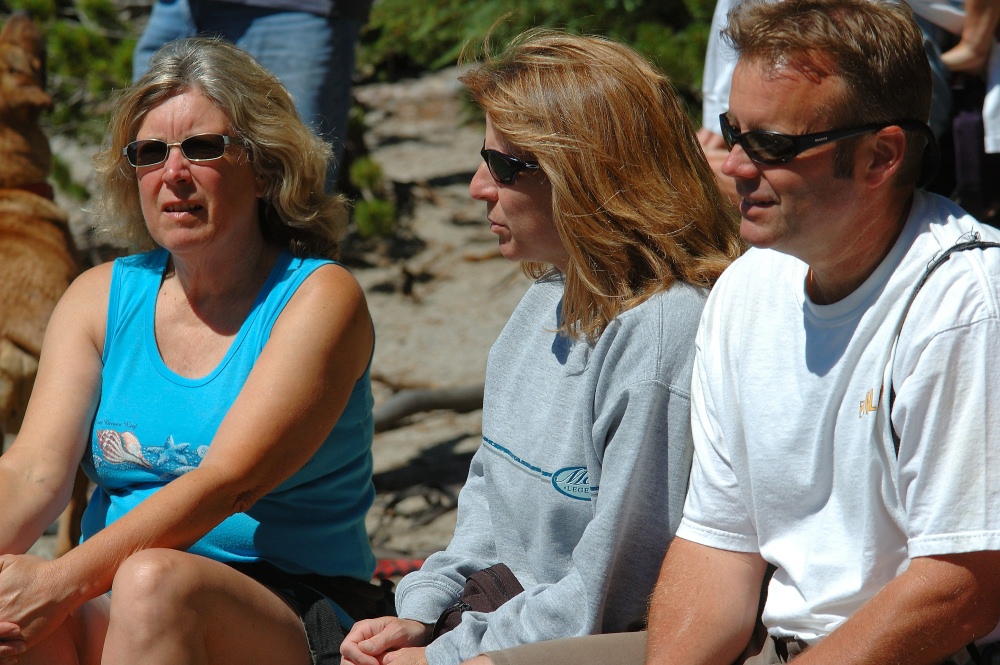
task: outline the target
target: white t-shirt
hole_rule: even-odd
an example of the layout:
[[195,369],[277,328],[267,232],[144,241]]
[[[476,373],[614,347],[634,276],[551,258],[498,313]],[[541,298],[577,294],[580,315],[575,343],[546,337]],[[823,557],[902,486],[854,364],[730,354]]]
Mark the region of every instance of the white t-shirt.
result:
[[931,259],[973,230],[986,240],[1000,241],[1000,232],[980,225],[944,198],[917,192],[909,219],[889,255],[862,286],[837,304],[817,306],[804,294],[806,264],[772,250],[751,250],[726,271],[711,294],[699,329],[692,392],[692,419],[695,459],[679,537],[716,548],[759,553],[776,568],[763,618],[771,634],[813,641],[825,636],[907,566],[910,557],[1000,549],[1000,408],[1000,374],[995,370],[1000,353],[1000,248],[957,252],[928,279],[906,317],[891,377],[895,393],[891,419],[902,441],[898,461],[886,425],[882,381],[896,327],[906,300]]

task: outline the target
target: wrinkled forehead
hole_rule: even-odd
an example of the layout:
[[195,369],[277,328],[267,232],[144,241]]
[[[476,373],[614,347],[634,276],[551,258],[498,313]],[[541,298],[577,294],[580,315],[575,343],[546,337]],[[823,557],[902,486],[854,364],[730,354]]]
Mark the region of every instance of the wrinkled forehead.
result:
[[784,114],[796,115],[810,125],[817,123],[824,125],[835,122],[842,113],[843,105],[848,96],[847,84],[843,77],[821,59],[809,56],[795,57],[783,56],[777,59],[753,58],[743,58],[739,60],[733,74],[733,88],[731,92],[730,107],[751,103],[756,107],[772,106]]

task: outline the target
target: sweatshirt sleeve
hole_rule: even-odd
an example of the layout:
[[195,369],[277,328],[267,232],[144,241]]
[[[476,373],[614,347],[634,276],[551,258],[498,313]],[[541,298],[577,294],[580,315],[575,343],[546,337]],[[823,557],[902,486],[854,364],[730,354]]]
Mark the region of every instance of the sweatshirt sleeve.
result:
[[680,518],[691,460],[689,396],[683,389],[673,388],[660,381],[642,381],[612,395],[595,416],[595,441],[603,442],[600,478],[592,486],[599,483],[594,500],[594,516],[573,552],[573,565],[557,583],[533,585],[493,613],[466,612],[460,625],[431,644],[426,652],[429,665],[455,665],[481,653],[525,643],[580,635],[638,629],[644,621],[648,598],[668,543]]
[[454,535],[447,548],[428,557],[421,569],[405,576],[399,583],[396,593],[397,614],[402,618],[414,619],[423,623],[434,623],[444,610],[458,600],[464,587],[467,576],[496,562],[496,557],[482,462],[483,451],[481,447],[472,459],[468,478],[459,495],[457,524]]

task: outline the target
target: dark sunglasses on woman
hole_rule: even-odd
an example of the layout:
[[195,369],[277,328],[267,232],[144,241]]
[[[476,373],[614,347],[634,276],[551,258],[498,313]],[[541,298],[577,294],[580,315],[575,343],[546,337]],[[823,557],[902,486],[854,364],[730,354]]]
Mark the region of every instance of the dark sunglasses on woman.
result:
[[168,157],[170,148],[178,146],[186,159],[195,162],[211,161],[221,158],[225,153],[226,147],[232,143],[234,139],[228,136],[220,134],[201,134],[189,137],[180,142],[170,143],[160,140],[153,139],[133,141],[123,148],[122,152],[133,167],[144,167],[153,166],[163,163]]
[[512,185],[518,173],[525,170],[538,170],[541,166],[537,163],[524,161],[496,150],[486,149],[484,144],[480,153],[495,181],[501,184]]

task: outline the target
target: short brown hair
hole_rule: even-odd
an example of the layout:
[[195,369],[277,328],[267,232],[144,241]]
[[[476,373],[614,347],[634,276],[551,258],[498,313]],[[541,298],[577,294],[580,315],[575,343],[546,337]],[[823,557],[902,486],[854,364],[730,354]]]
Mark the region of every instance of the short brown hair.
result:
[[[906,3],[887,0],[746,0],[732,9],[723,36],[742,60],[774,68],[790,67],[811,76],[838,76],[843,82],[843,97],[826,115],[832,129],[872,123],[914,120],[925,123],[929,120],[932,92],[931,73],[921,31]],[[908,132],[907,151],[896,183],[909,185],[917,181],[926,135]],[[837,147],[846,153],[856,142],[848,141]]]
[[[563,306],[564,331],[593,339],[619,314],[678,281],[709,288],[742,249],[734,208],[721,196],[690,122],[668,79],[644,58],[625,45],[601,37],[576,36],[548,30],[533,30],[519,36],[499,56],[487,58],[460,79],[488,117],[497,135],[514,150],[539,163],[552,188],[553,221],[569,257]],[[531,263],[523,265],[530,276],[539,277],[552,268]]]

